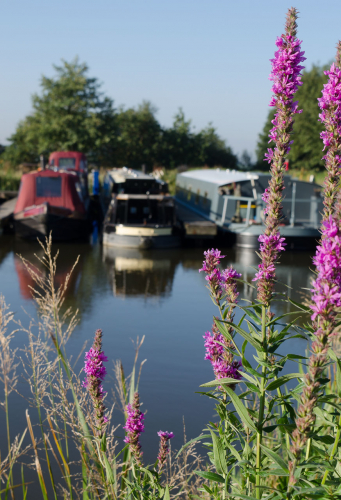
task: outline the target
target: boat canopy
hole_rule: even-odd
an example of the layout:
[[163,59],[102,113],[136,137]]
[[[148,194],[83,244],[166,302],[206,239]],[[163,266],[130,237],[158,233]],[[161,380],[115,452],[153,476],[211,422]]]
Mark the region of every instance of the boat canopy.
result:
[[83,173],[87,173],[87,160],[85,154],[80,152],[70,151],[58,151],[50,154],[49,159],[49,167],[62,170],[71,170]]
[[214,184],[218,187],[224,186],[228,184],[241,182],[245,181],[256,180],[260,177],[258,175],[247,172],[242,172],[233,170],[211,169],[203,169],[199,170],[193,170],[185,172],[178,174],[178,177],[188,178],[189,179],[207,182],[208,183]]
[[35,205],[40,205],[44,203],[48,203],[52,206],[63,207],[73,212],[85,213],[85,208],[81,198],[81,190],[78,177],[75,173],[61,172],[48,169],[41,171],[28,173],[22,176],[18,199],[14,211],[15,214]]

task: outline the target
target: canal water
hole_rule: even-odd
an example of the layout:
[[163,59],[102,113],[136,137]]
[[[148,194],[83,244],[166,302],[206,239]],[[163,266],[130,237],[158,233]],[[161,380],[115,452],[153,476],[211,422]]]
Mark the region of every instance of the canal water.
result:
[[[147,360],[143,366],[140,385],[140,394],[145,416],[145,433],[142,438],[145,462],[154,462],[157,454],[158,441],[157,430],[174,431],[173,449],[179,449],[184,442],[183,421],[185,422],[187,440],[199,435],[207,422],[213,419],[214,411],[212,400],[197,393],[201,384],[214,379],[210,363],[204,360],[203,334],[211,327],[213,314],[218,314],[206,290],[204,274],[198,272],[203,260],[203,248],[192,248],[151,251],[106,248],[96,244],[58,244],[53,247],[54,252],[58,249],[57,283],[62,283],[79,254],[79,261],[68,287],[65,306],[79,311],[79,323],[67,345],[67,354],[76,359],[84,342],[91,344],[95,330],[99,328],[103,329],[103,348],[109,359],[108,376],[105,385],[110,400],[111,389],[115,386],[113,362],[118,359],[122,360],[125,372],[130,373],[134,356],[133,340],[146,336],[140,351],[139,361]],[[34,254],[43,255],[39,245],[3,235],[0,239],[0,268],[1,292],[18,320],[28,327],[30,317],[36,317],[36,311],[29,287],[33,284],[18,254],[37,264]],[[302,288],[309,288],[312,275],[311,254],[286,252],[281,259],[282,263],[278,270],[279,286],[295,300],[301,300]],[[258,259],[254,251],[223,250],[226,255],[223,264],[227,266],[231,264],[242,274],[244,280],[251,282]],[[14,436],[25,428],[25,410],[28,406],[27,400],[14,396],[11,402],[11,428]],[[284,351],[304,355],[307,347],[305,340],[295,338]],[[241,298],[251,301],[253,289],[249,286],[241,284],[239,288]],[[21,348],[26,343],[26,335],[18,331],[12,346]],[[290,304],[277,302],[277,312],[290,312]],[[25,395],[28,387],[21,377],[17,389]],[[1,419],[1,443],[5,444],[5,427]],[[114,415],[115,424],[122,423],[123,418],[117,411]],[[117,435],[123,435],[123,431],[118,428]]]

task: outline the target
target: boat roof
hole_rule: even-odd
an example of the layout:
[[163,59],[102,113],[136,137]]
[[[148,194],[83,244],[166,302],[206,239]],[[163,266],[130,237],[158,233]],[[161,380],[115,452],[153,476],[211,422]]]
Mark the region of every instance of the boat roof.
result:
[[148,174],[143,173],[143,172],[132,169],[125,167],[121,167],[123,168],[114,168],[108,171],[108,173],[112,178],[115,183],[120,183],[124,182],[128,179],[149,180],[154,180],[156,179],[152,176]]
[[247,181],[252,179],[256,180],[260,176],[247,172],[243,172],[234,170],[226,169],[227,170],[219,169],[203,169],[199,170],[193,170],[181,173],[178,177],[185,177],[189,179],[204,181],[210,183],[214,184],[218,186],[223,186],[230,183]]

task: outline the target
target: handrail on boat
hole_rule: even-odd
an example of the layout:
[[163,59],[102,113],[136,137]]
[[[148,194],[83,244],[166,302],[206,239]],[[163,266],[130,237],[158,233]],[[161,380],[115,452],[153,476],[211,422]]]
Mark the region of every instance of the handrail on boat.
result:
[[[229,200],[234,201],[247,202],[247,207],[244,225],[249,226],[254,223],[254,219],[251,219],[251,212],[252,204],[255,203],[257,207],[264,209],[266,204],[262,199],[259,193],[257,198],[251,197],[239,196],[227,195],[223,195],[224,201],[222,213],[221,220],[216,222],[219,226],[224,226],[226,222],[226,218],[227,208]],[[318,202],[319,198],[315,196],[311,196],[309,199],[305,198],[296,198],[296,183],[294,183],[292,194],[293,194],[291,198],[284,198],[283,202],[287,203],[291,203],[290,218],[290,226],[293,227],[297,218],[296,215],[296,203],[307,203],[311,204],[313,200]],[[314,226],[319,227],[319,222],[316,218],[313,221],[310,213],[309,222],[307,219],[306,221]],[[260,219],[258,222],[262,222]]]

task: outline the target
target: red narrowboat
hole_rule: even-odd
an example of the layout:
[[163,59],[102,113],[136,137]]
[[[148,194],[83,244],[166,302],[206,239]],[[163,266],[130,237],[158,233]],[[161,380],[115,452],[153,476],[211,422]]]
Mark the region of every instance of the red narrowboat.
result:
[[52,237],[54,241],[78,240],[87,238],[92,230],[89,215],[89,199],[87,181],[87,173],[86,158],[82,153],[74,152],[57,152],[50,155],[49,168],[23,175],[13,217],[16,235],[25,238],[35,238],[48,236],[52,230]]

